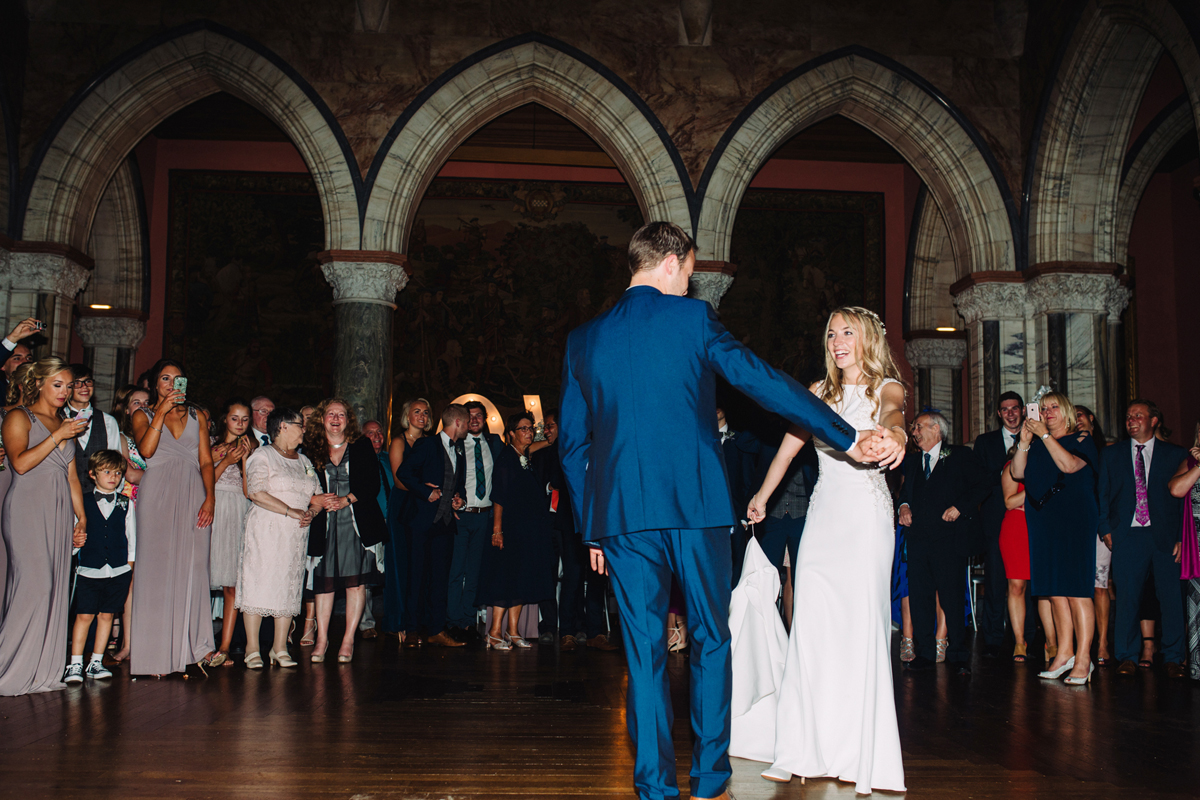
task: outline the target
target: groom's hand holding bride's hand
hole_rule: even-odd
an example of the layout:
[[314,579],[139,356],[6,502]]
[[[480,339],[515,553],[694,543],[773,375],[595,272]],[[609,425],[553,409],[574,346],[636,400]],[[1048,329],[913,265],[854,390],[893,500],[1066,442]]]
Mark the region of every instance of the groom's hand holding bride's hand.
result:
[[869,441],[870,452],[874,459],[882,466],[887,466],[891,469],[897,469],[904,459],[907,436],[900,427],[885,428],[878,424]]

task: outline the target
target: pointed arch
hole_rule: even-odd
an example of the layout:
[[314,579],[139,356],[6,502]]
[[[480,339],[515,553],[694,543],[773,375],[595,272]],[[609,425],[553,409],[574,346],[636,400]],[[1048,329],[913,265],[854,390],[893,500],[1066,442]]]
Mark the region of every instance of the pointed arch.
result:
[[178,110],[210,94],[225,90],[260,109],[288,135],[305,160],[320,194],[328,249],[357,249],[359,240],[358,199],[361,183],[348,142],[329,109],[303,78],[271,51],[245,36],[211,22],[203,21],[178,28],[146,42],[110,64],[71,99],[44,136],[27,171],[21,214],[23,240],[56,242],[82,250],[103,192],[129,152],[154,126]]
[[1183,96],[1168,105],[1146,128],[1125,157],[1122,180],[1118,195],[1114,229],[1115,233],[1115,251],[1123,262],[1128,249],[1133,222],[1137,209],[1155,171],[1171,149],[1187,136],[1196,137],[1196,129],[1191,107]]
[[1127,146],[1133,122],[1152,72],[1164,51],[1174,59],[1188,92],[1188,112],[1194,125],[1200,121],[1200,54],[1184,23],[1168,0],[1090,0],[1082,8],[1048,95],[1028,181],[1030,263],[1069,261],[1125,263],[1129,224],[1120,220]]
[[660,121],[626,83],[590,56],[548,37],[530,33],[482,50],[447,71],[406,109],[383,142],[368,175],[363,226],[363,249],[404,252],[417,207],[438,170],[458,145],[489,120],[526,103],[537,102],[571,121],[589,134],[615,163],[632,188],[646,219],[667,220],[691,229],[691,185],[680,157]]
[[710,159],[697,192],[701,206],[697,230],[700,258],[728,261],[733,224],[742,195],[759,168],[779,146],[802,129],[838,113],[864,126],[892,145],[918,173],[945,217],[960,271],[1014,270],[1019,266],[1015,251],[1017,216],[1012,194],[989,148],[971,124],[929,84],[908,69],[868,49],[856,46],[834,51],[797,68],[764,90],[727,130]]

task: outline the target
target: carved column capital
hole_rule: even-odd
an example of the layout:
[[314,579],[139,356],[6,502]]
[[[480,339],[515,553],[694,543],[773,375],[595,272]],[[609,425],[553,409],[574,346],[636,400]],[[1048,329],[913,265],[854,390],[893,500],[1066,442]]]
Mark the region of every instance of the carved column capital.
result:
[[1026,315],[1027,290],[1023,283],[1008,281],[1000,282],[980,282],[963,285],[956,284],[951,290],[954,294],[954,303],[960,315],[970,324],[986,319],[992,320],[1003,319],[1023,319]]
[[146,323],[139,319],[127,317],[82,317],[77,320],[75,328],[85,347],[91,348],[107,346],[121,348],[136,349],[144,338],[146,331]]
[[92,272],[65,253],[53,252],[35,252],[16,250],[0,257],[0,290],[59,295],[71,301],[86,286]]
[[925,338],[908,341],[905,346],[905,357],[913,368],[940,368],[961,369],[967,356],[967,342],[962,339]]
[[706,301],[715,309],[719,307],[719,302],[731,285],[737,269],[736,265],[721,261],[697,261],[690,281],[688,295],[689,297]]
[[1093,313],[1119,317],[1129,299],[1130,292],[1114,275],[1067,273],[1047,273],[1033,278],[1028,285],[1028,297],[1035,313]]
[[360,251],[328,251],[318,255],[324,276],[334,289],[334,304],[355,303],[380,304],[395,308],[395,295],[408,284],[409,276],[403,265],[406,257],[401,254]]

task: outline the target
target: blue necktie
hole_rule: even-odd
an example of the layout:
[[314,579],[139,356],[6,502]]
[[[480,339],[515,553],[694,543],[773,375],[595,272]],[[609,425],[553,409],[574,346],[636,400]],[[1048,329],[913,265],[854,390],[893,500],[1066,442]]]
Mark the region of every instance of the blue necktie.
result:
[[924,476],[927,480],[930,476],[931,472],[931,458],[930,453],[926,452],[924,455]]
[[475,493],[476,497],[480,500],[484,499],[487,493],[485,472],[481,446],[481,437],[475,436],[474,442],[475,476],[476,484]]

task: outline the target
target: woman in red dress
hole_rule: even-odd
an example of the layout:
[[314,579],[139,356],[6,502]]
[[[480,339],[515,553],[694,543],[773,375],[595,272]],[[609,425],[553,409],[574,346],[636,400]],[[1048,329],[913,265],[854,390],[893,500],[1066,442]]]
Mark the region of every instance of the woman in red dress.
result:
[[1026,585],[1030,577],[1030,553],[1024,506],[1025,497],[1024,484],[1013,480],[1010,460],[1002,470],[1002,490],[1007,511],[1002,523],[999,542],[1008,585],[1007,603],[1010,623],[1016,642],[1012,661],[1020,663],[1026,661],[1027,645],[1025,638],[1025,597]]

